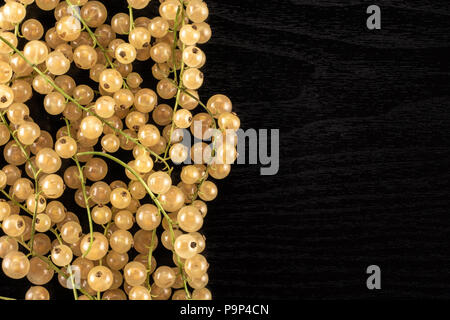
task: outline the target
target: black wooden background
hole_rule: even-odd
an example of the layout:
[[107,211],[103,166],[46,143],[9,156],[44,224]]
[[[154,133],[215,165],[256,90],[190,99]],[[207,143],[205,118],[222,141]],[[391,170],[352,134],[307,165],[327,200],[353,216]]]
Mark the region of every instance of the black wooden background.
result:
[[[365,1],[314,0],[230,1],[210,1],[214,37],[208,49],[207,87],[219,92],[224,90],[232,97],[245,128],[279,128],[281,132],[280,171],[276,177],[260,177],[258,166],[242,166],[235,169],[231,178],[222,184],[222,192],[206,226],[211,264],[211,287],[218,298],[246,297],[282,299],[388,297],[450,297],[449,205],[450,79],[450,3],[446,1]],[[380,265],[382,272],[382,291],[367,291],[365,269],[372,264]],[[366,27],[366,8],[372,4],[380,5],[382,13],[382,30],[370,32]]]
[[[210,207],[204,230],[207,237],[207,254],[210,264],[210,287],[216,299],[244,298],[298,299],[383,298],[417,298],[450,297],[449,135],[450,121],[450,3],[446,0],[421,1],[297,0],[258,1],[254,0],[208,0],[213,37],[209,44],[202,47],[207,55],[206,80],[200,96],[206,98],[215,93],[224,93],[230,96],[245,128],[280,129],[280,170],[277,176],[260,176],[260,165],[237,165],[228,179],[219,183],[220,195]],[[382,272],[382,290],[367,291],[365,269],[372,264],[380,265]],[[380,5],[382,12],[382,30],[370,31],[366,28],[366,8],[372,4]],[[23,296],[22,283],[1,278],[0,294]],[[71,292],[54,289],[58,298],[71,297]],[[122,0],[110,5],[115,9],[127,10]]]

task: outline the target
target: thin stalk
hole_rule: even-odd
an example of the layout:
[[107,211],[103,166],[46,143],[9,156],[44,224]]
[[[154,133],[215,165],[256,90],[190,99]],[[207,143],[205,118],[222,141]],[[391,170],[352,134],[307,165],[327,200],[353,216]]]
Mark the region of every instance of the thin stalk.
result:
[[0,192],[2,193],[11,201],[16,205],[18,206],[27,213],[32,216],[33,216],[33,213],[30,211],[28,209],[18,202],[13,198],[3,189],[1,189]]
[[93,225],[92,218],[90,210],[89,201],[87,195],[83,172],[79,161],[77,157],[76,154],[73,158],[74,162],[75,162],[78,169],[80,179],[81,183],[82,192],[86,207],[88,218],[90,234],[90,241],[89,246],[85,253],[81,256],[84,258],[89,254],[93,244]]
[[[69,0],[66,0],[66,1],[72,9],[72,11],[76,17],[83,25],[83,30],[86,30],[93,41],[94,43],[94,47],[97,46],[102,52],[107,62],[112,69],[115,69],[116,67],[111,60],[108,54],[108,50],[104,48],[98,40],[96,35],[95,34],[90,28],[85,21],[75,9],[76,6],[73,6]],[[123,83],[123,87],[127,89],[129,89],[129,87],[124,79]]]
[[[168,141],[164,155],[164,158],[167,158],[167,154],[172,142],[172,137],[175,126],[174,120],[175,114],[177,111],[179,104],[180,95],[182,90],[182,79],[185,65],[184,64],[183,58],[182,57],[180,73],[180,78],[179,83],[177,87],[177,92],[176,96],[174,110],[173,108],[172,122],[170,130],[169,141]],[[183,43],[183,51],[185,47]]]
[[170,223],[174,223],[173,222],[167,214],[159,201],[139,174],[132,168],[127,164],[121,160],[109,154],[95,151],[89,151],[85,152],[82,152],[77,154],[78,156],[91,155],[103,157],[107,158],[117,163],[126,169],[135,176],[142,185],[143,185],[147,192],[155,203],[159,209],[163,214],[169,221]]
[[[178,78],[176,70],[176,48],[178,40],[177,28],[180,24],[179,18],[181,17],[181,27],[185,26],[184,25],[184,12],[183,1],[181,1],[181,12],[178,7],[177,16],[174,28],[174,44],[172,48],[173,67],[174,73],[174,80],[177,86],[177,91],[175,103],[172,116],[172,122],[170,130],[169,139],[164,154],[164,158],[166,158],[172,142],[172,137],[175,125],[174,121],[175,114],[179,105],[179,102],[183,80],[183,76],[185,64],[184,63],[183,54],[181,60],[181,64],[179,76],[179,81],[176,79]],[[182,46],[182,51],[186,50],[184,42]]]
[[16,37],[19,37],[19,26],[20,26],[18,22],[16,25],[15,23],[14,33]]
[[[76,165],[78,169],[80,182],[81,184],[82,189],[82,193],[86,207],[86,210],[88,218],[90,234],[90,241],[89,246],[86,252],[82,255],[83,259],[90,251],[92,247],[93,243],[93,226],[92,217],[90,209],[89,202],[87,195],[85,181],[83,172],[77,155],[74,155],[72,158]],[[70,128],[70,123],[68,119],[64,117],[65,123],[66,121],[67,133],[70,138],[71,137]]]
[[[66,279],[70,277],[66,274],[49,260],[48,258],[38,254],[33,254],[32,252],[32,255],[37,257],[42,261],[44,262],[52,269],[57,273]],[[18,239],[16,239],[20,245],[21,244],[26,250],[30,251],[30,247],[26,245],[27,244],[23,241]],[[81,289],[77,289],[89,298],[89,299],[94,300],[94,298],[88,293],[84,290],[80,288]]]
[[182,13],[183,9],[180,10],[180,7],[178,7],[176,15],[173,29],[174,37],[174,42],[172,46],[172,63],[174,76],[174,80],[177,84],[178,82],[178,76],[176,70],[176,59],[175,52],[178,40],[178,34],[177,34],[179,23],[179,19],[178,21],[181,11]]
[[43,261],[47,263],[50,268],[51,268],[60,275],[63,276],[66,280],[68,277],[68,275],[66,274],[49,260],[49,259],[43,256],[39,255],[37,255],[38,258]]
[[94,42],[94,47],[97,46],[99,47],[105,57],[106,60],[109,65],[114,69],[115,67],[108,55],[107,51],[99,42],[96,36],[92,31],[85,21],[78,12],[75,8],[76,6],[73,5],[70,0],[65,0],[72,10],[73,13],[78,20],[83,24],[84,28],[88,33],[91,38]]
[[4,300],[11,301],[16,300],[18,299],[6,297],[0,296],[0,300]]
[[150,149],[144,146],[140,143],[138,139],[133,138],[121,130],[116,128],[111,124],[104,119],[95,114],[91,112],[89,108],[83,107],[79,102],[69,95],[44,73],[34,64],[29,61],[23,54],[20,50],[3,37],[0,35],[0,40],[6,44],[12,49],[28,64],[49,84],[57,91],[63,95],[67,100],[74,103],[80,110],[88,112],[100,120],[104,124],[111,128],[117,133],[123,136],[130,141],[146,150],[146,151],[165,164],[167,170],[170,170],[171,168],[167,162],[167,161]]
[[30,251],[33,252],[34,239],[35,233],[35,229],[37,212],[39,195],[39,188],[38,177],[41,170],[36,170],[35,166],[31,160],[23,145],[15,135],[15,132],[11,128],[5,118],[3,113],[0,113],[0,117],[2,122],[8,129],[15,142],[22,152],[27,162],[30,166],[33,176],[34,180],[35,194],[35,206],[34,211],[32,214],[32,223],[31,230],[30,247],[31,247]]
[[109,122],[104,122],[105,124],[115,132],[122,135],[123,136],[129,141],[130,141],[139,146],[154,156],[159,160],[164,163],[167,170],[171,170],[171,167],[170,167],[165,159],[158,155],[150,149],[144,146],[140,143],[138,139],[132,137],[126,133],[110,124]]
[[128,6],[129,10],[129,16],[130,20],[129,35],[134,29],[135,25],[134,24],[133,9],[130,5]]
[[104,227],[104,236],[106,236],[108,232],[111,225],[111,221],[107,223],[106,227]]
[[62,246],[63,242],[60,236],[57,231],[54,228],[50,228],[49,231],[53,233],[56,237],[58,241]]
[[[213,128],[216,132],[217,126],[216,121],[213,114],[212,113],[202,101],[183,88],[181,88],[182,91],[189,96],[197,101],[206,111],[211,117],[213,121]],[[195,201],[198,197],[198,195],[200,188],[206,180],[208,175],[204,174],[206,175],[199,181],[197,189],[192,198],[192,201]],[[213,137],[212,148],[212,157],[214,157],[216,153],[216,142],[217,138]],[[206,172],[209,168],[210,166],[210,162],[207,166]]]
[[[17,145],[20,149],[27,160],[26,160],[30,165],[33,175],[36,175],[36,168],[34,164],[31,161],[29,157],[27,152],[26,152],[25,148],[22,144],[18,139],[15,134],[15,133],[11,128],[5,118],[3,112],[0,112],[0,118],[3,123],[7,128],[10,133],[10,134],[15,141]],[[1,35],[0,38],[2,38]]]
[[[41,255],[32,253],[32,255],[33,255],[37,257],[41,260],[47,263],[49,267],[50,267],[56,272],[66,278],[67,278],[67,275],[66,275],[47,258]],[[24,241],[17,239],[16,239],[19,244],[20,244],[31,253],[31,249],[30,248]]]
[[[133,174],[146,190],[149,195],[160,211],[167,220],[168,222],[170,233],[174,244],[175,238],[173,227],[173,221],[168,215],[165,211],[157,197],[153,193],[145,182],[139,174],[131,167],[121,160],[109,154],[95,151],[89,151],[87,152],[82,152],[77,154],[78,156],[91,155],[103,157],[107,158],[117,163],[126,169],[132,174]],[[173,249],[173,253],[177,256],[178,266],[182,275],[185,286],[187,296],[190,298],[190,295],[187,289],[187,285],[186,284],[187,280],[184,275],[183,268],[180,257],[176,253]]]
[[152,259],[154,243],[154,239],[156,234],[156,227],[152,232],[152,236],[149,250],[148,257],[148,269],[147,282],[147,286],[150,293],[151,293],[150,278],[151,276],[150,271],[151,273],[152,263]]
[[30,251],[33,252],[34,240],[36,229],[35,230],[36,224],[37,212],[38,206],[39,194],[40,194],[39,190],[39,186],[38,179],[37,177],[40,171],[40,170],[37,173],[36,172],[34,177],[35,181],[35,206],[33,214],[32,222],[32,226],[30,242]]
[[96,299],[84,290],[84,289],[79,288],[76,290],[79,290],[82,294],[86,296],[91,300],[95,300]]
[[75,288],[75,283],[73,275],[71,266],[69,265],[68,265],[67,269],[69,273],[72,286],[73,293],[75,301],[76,300],[78,300],[78,295],[76,287]]

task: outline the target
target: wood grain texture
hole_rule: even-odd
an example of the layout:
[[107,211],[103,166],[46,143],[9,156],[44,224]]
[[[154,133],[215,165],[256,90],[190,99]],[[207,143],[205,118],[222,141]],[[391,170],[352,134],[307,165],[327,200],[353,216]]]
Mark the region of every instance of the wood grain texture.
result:
[[[447,1],[376,1],[382,11],[382,30],[370,32],[365,25],[368,1],[299,1],[244,1],[210,2],[214,39],[208,50],[208,87],[223,88],[232,98],[246,128],[281,128],[281,169],[276,177],[259,177],[259,168],[251,166],[236,167],[231,178],[222,184],[223,191],[219,200],[227,204],[215,204],[206,227],[211,265],[211,285],[218,298],[262,297],[276,299],[319,298],[448,297],[450,284],[448,244],[450,227],[448,215],[449,197],[449,82],[449,6]],[[382,291],[371,292],[365,288],[365,268],[373,263],[382,268]]]
[[[244,128],[278,128],[281,133],[281,167],[278,176],[259,176],[260,166],[241,165],[235,167],[227,180],[219,182],[220,196],[210,206],[204,230],[207,237],[207,256],[210,263],[210,287],[216,299],[245,298],[293,299],[404,298],[450,297],[449,207],[450,77],[450,4],[444,0],[425,1],[291,0],[264,1],[248,0],[208,1],[213,37],[210,43],[202,47],[207,54],[206,81],[200,93],[204,100],[216,93],[224,93],[231,97]],[[371,292],[365,288],[366,266],[378,264],[382,270],[382,291]],[[366,29],[366,7],[376,3],[382,8],[382,30],[373,32]],[[16,285],[27,283],[3,281],[0,288],[21,292]],[[70,297],[70,292],[57,291],[59,297]]]

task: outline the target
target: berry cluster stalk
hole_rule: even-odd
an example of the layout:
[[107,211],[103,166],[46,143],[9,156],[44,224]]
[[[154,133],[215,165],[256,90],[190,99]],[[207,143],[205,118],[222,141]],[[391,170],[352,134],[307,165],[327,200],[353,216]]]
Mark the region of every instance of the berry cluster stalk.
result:
[[76,9],[77,7],[72,4],[70,0],[65,0],[66,2],[72,10],[72,11],[74,15],[83,25],[83,26],[90,36],[94,43],[94,47],[97,46],[102,52],[107,62],[110,66],[110,67],[114,69],[115,67],[108,55],[107,50],[100,44],[95,35]]
[[[89,246],[85,253],[84,253],[82,257],[86,257],[89,253],[92,247],[93,243],[93,225],[91,213],[90,209],[88,196],[87,196],[85,180],[82,168],[81,166],[77,155],[74,155],[72,158],[76,165],[78,170],[80,182],[81,183],[82,193],[84,200],[88,217],[89,228],[90,232],[90,241]],[[69,137],[71,137],[70,128],[70,123],[67,118],[64,118],[67,128],[67,133]]]
[[50,78],[43,72],[34,64],[27,59],[20,50],[3,37],[0,35],[0,41],[4,42],[7,45],[12,49],[29,65],[49,84],[57,91],[63,95],[67,100],[73,103],[81,110],[87,112],[91,114],[97,118],[105,125],[112,129],[116,133],[121,135],[126,138],[126,139],[141,147],[160,161],[165,164],[165,169],[170,170],[171,168],[167,161],[150,149],[144,146],[140,143],[138,139],[132,137],[121,130],[116,128],[110,123],[104,119],[100,117],[94,113],[88,108],[83,106],[75,99],[69,95]]
[[[153,192],[150,189],[147,184],[137,172],[127,164],[121,160],[107,153],[98,152],[94,151],[88,151],[76,154],[79,156],[92,155],[107,158],[115,162],[123,167],[133,174],[145,189],[150,196],[153,201],[156,205],[160,213],[161,212],[168,222],[170,234],[172,238],[172,244],[174,248],[175,238],[173,226],[173,221],[168,215],[160,202]],[[184,273],[183,268],[184,266],[175,250],[172,250],[177,258],[178,266],[183,279],[185,290],[188,298],[190,298],[190,294],[187,285],[187,279]]]
[[11,128],[5,118],[3,111],[0,116],[2,123],[6,126],[18,147],[19,147],[23,154],[26,159],[26,161],[30,166],[33,176],[34,180],[35,194],[35,206],[34,211],[32,214],[32,226],[30,244],[30,251],[33,251],[35,228],[37,212],[39,195],[39,188],[38,177],[41,170],[36,170],[36,168],[25,149],[25,148],[19,140],[15,135],[15,132]]
[[[182,0],[180,0],[181,6],[181,10],[178,8],[175,22],[173,30],[174,36],[174,42],[172,48],[172,52],[173,68],[175,85],[177,86],[177,91],[173,113],[172,117],[174,118],[179,104],[179,101],[182,88],[182,81],[185,64],[184,65],[183,55],[181,58],[181,63],[179,76],[179,80],[177,83],[177,76],[176,53],[176,49],[178,41],[178,28],[184,26],[184,19],[185,15],[184,4]],[[171,145],[173,132],[175,127],[175,123],[172,118],[172,122],[170,130],[169,138],[164,155],[164,158],[167,158],[167,154],[169,150]],[[185,49],[185,45],[183,42],[182,47],[182,53]]]

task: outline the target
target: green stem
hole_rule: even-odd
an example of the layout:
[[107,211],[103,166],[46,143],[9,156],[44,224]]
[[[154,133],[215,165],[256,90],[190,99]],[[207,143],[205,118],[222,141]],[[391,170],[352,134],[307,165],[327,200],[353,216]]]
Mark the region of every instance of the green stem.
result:
[[67,278],[67,275],[66,275],[47,258],[43,256],[38,254],[34,254],[34,252],[31,252],[31,250],[29,246],[23,241],[16,238],[17,242],[20,244],[26,249],[34,256],[38,257],[41,260],[47,263],[49,267],[50,267],[56,272],[66,278]]
[[16,205],[26,212],[31,216],[33,216],[33,213],[30,211],[28,209],[18,202],[13,198],[3,189],[1,189],[0,192],[2,193],[11,201]]
[[77,156],[93,155],[107,158],[117,163],[126,169],[135,176],[138,180],[144,187],[161,212],[163,212],[163,215],[170,220],[171,224],[173,222],[172,221],[163,208],[159,201],[139,174],[132,168],[127,164],[121,160],[109,154],[95,151],[89,151],[85,152],[82,152],[77,154]]
[[150,279],[151,275],[152,261],[153,250],[154,244],[154,240],[156,233],[156,227],[152,232],[152,236],[149,250],[148,257],[148,269],[147,282],[147,286],[150,293],[151,293]]
[[[27,152],[22,144],[18,139],[15,134],[15,133],[11,128],[6,120],[5,116],[4,118],[4,113],[0,112],[0,118],[4,125],[7,127],[10,134],[15,141],[18,147],[19,147],[23,154],[26,158],[26,160],[30,165],[31,170],[34,176],[35,176],[37,171],[35,166],[30,159]],[[2,38],[1,35],[0,38]]]
[[[182,88],[181,90],[186,94],[197,101],[206,111],[211,117],[213,121],[213,128],[216,132],[217,128],[217,125],[214,116],[204,103],[199,100],[201,99],[199,99],[186,90],[186,89]],[[207,178],[207,174],[205,174],[205,175],[200,181],[198,184],[197,190],[192,198],[192,201],[195,201],[198,197],[198,195],[200,188],[206,180]],[[213,137],[212,148],[212,157],[214,157],[216,153],[216,141],[217,139]],[[210,166],[208,163],[207,167],[206,172]]]
[[172,46],[172,63],[174,76],[174,80],[177,84],[178,82],[178,76],[176,70],[176,59],[175,52],[178,41],[178,32],[177,34],[179,24],[179,20],[180,14],[183,10],[183,8],[182,6],[180,11],[180,7],[178,7],[177,10],[176,16],[173,29],[174,37],[174,42]]
[[53,233],[56,237],[58,241],[62,246],[63,242],[60,236],[57,231],[54,228],[50,228],[49,231]]
[[[173,111],[171,128],[170,129],[169,140],[166,147],[164,154],[164,158],[166,158],[169,150],[172,143],[172,137],[175,126],[174,120],[175,114],[179,105],[179,101],[180,97],[183,80],[183,76],[185,64],[184,65],[183,55],[181,59],[181,64],[179,76],[179,82],[178,79],[176,64],[176,48],[178,40],[178,35],[177,31],[180,24],[179,18],[181,17],[181,27],[185,26],[184,25],[184,11],[183,3],[181,0],[181,12],[179,6],[174,27],[174,44],[172,48],[173,67],[174,75],[174,80],[176,84],[177,88],[177,92],[175,101],[175,105]],[[185,48],[184,42],[182,46],[182,52]]]
[[[184,69],[184,63],[183,58],[182,58],[179,83],[177,87],[177,91],[174,109],[173,108],[173,113],[172,117],[173,117],[171,126],[170,130],[169,141],[168,141],[164,155],[164,158],[166,158],[172,142],[172,137],[175,126],[175,122],[173,121],[179,105],[180,93],[181,95],[182,80]],[[183,51],[185,47],[183,43]]]
[[[173,227],[173,221],[168,215],[165,211],[157,197],[153,193],[145,182],[139,174],[131,167],[121,160],[109,154],[95,151],[89,151],[87,152],[83,152],[76,154],[79,156],[91,155],[103,157],[107,158],[117,163],[126,169],[132,174],[133,174],[146,190],[149,195],[160,211],[167,220],[168,221],[169,229],[172,239],[174,245],[175,237]],[[186,285],[187,279],[183,276],[183,272],[181,260],[174,250],[171,251],[176,255],[178,263],[179,268],[183,278],[185,285],[186,290],[188,285]],[[187,292],[187,296],[190,297],[188,290]]]
[[[90,235],[90,241],[89,246],[87,250],[83,255],[83,259],[90,251],[92,247],[93,243],[93,228],[92,217],[90,209],[89,202],[87,195],[85,181],[83,172],[77,155],[73,155],[73,159],[76,164],[79,173],[79,177],[82,189],[82,193],[86,207],[87,216],[88,216]],[[70,128],[70,123],[68,119],[64,117],[65,123],[66,123],[67,131],[68,136],[71,137]]]
[[111,225],[111,220],[110,223],[109,221],[104,229],[104,236],[106,236]]
[[133,9],[130,5],[128,6],[129,10],[130,26],[129,30],[129,34],[131,34],[131,33],[134,29],[135,25],[134,24]]
[[67,269],[69,273],[72,286],[73,293],[75,301],[76,300],[78,300],[78,295],[76,287],[75,288],[75,283],[73,275],[71,266],[69,265],[68,265]]
[[[40,260],[44,262],[52,269],[57,273],[66,279],[70,277],[66,274],[49,260],[48,258],[38,254],[35,254],[31,253],[30,249],[23,240],[16,239],[19,244],[20,244],[26,249],[34,256],[38,257]],[[88,293],[84,290],[80,288],[81,289],[77,289],[89,298],[89,299],[94,300],[94,298]]]
[[[6,44],[12,49],[28,64],[49,84],[57,91],[63,95],[67,100],[74,103],[79,109],[83,111],[90,112],[90,109],[82,106],[79,102],[69,95],[44,73],[34,64],[29,61],[23,54],[20,50],[3,37],[0,35],[0,40]],[[112,129],[117,133],[123,136],[130,141],[137,145],[141,147],[156,158],[165,164],[167,170],[170,170],[171,168],[167,162],[160,156],[150,149],[144,146],[140,143],[138,139],[133,138],[121,130],[116,128],[111,124],[104,119],[93,113],[92,115],[99,119],[102,123],[106,125]]]
[[39,169],[38,171],[34,176],[35,182],[35,206],[33,214],[32,222],[32,226],[30,242],[30,251],[33,252],[34,240],[36,229],[35,230],[37,214],[39,196],[40,192],[39,191],[39,187],[38,178],[37,177],[40,171]]
[[[82,188],[82,192],[86,207],[86,210],[88,217],[90,233],[90,241],[89,246],[87,250],[83,255],[83,258],[89,253],[92,247],[93,243],[93,227],[92,218],[90,210],[89,202],[86,191],[85,181],[83,172],[78,158],[77,155],[74,155],[73,159],[76,164],[77,167],[79,172],[79,177]],[[68,136],[71,137],[70,128],[70,123],[68,119],[64,118],[66,124]]]
[[98,46],[102,52],[108,64],[114,69],[115,67],[108,55],[107,51],[99,42],[96,36],[92,31],[85,21],[78,12],[75,8],[76,6],[73,5],[70,0],[65,0],[72,10],[73,13],[77,19],[81,22],[91,38],[94,42],[94,46]]
[[16,37],[19,37],[19,23],[17,23],[16,25],[15,23],[14,33]]
[[[38,204],[39,194],[39,188],[38,177],[41,170],[36,170],[36,168],[25,149],[25,148],[19,140],[15,135],[5,118],[3,113],[0,113],[0,117],[2,122],[8,129],[15,142],[22,152],[25,158],[26,158],[26,162],[30,165],[31,170],[34,177],[35,197],[35,206],[34,211],[32,214],[32,223],[31,230],[30,247],[31,247],[30,252],[33,252],[35,229],[36,220]],[[30,210],[25,210],[28,212]]]
[[76,154],[73,158],[73,159],[77,166],[81,183],[82,192],[85,204],[88,217],[89,226],[90,234],[90,241],[89,246],[85,253],[81,256],[84,258],[88,255],[92,247],[93,243],[93,225],[92,218],[90,210],[89,201],[87,195],[83,172],[79,161],[77,156]]
[[6,300],[11,301],[16,300],[18,299],[6,297],[0,296],[0,300]]

